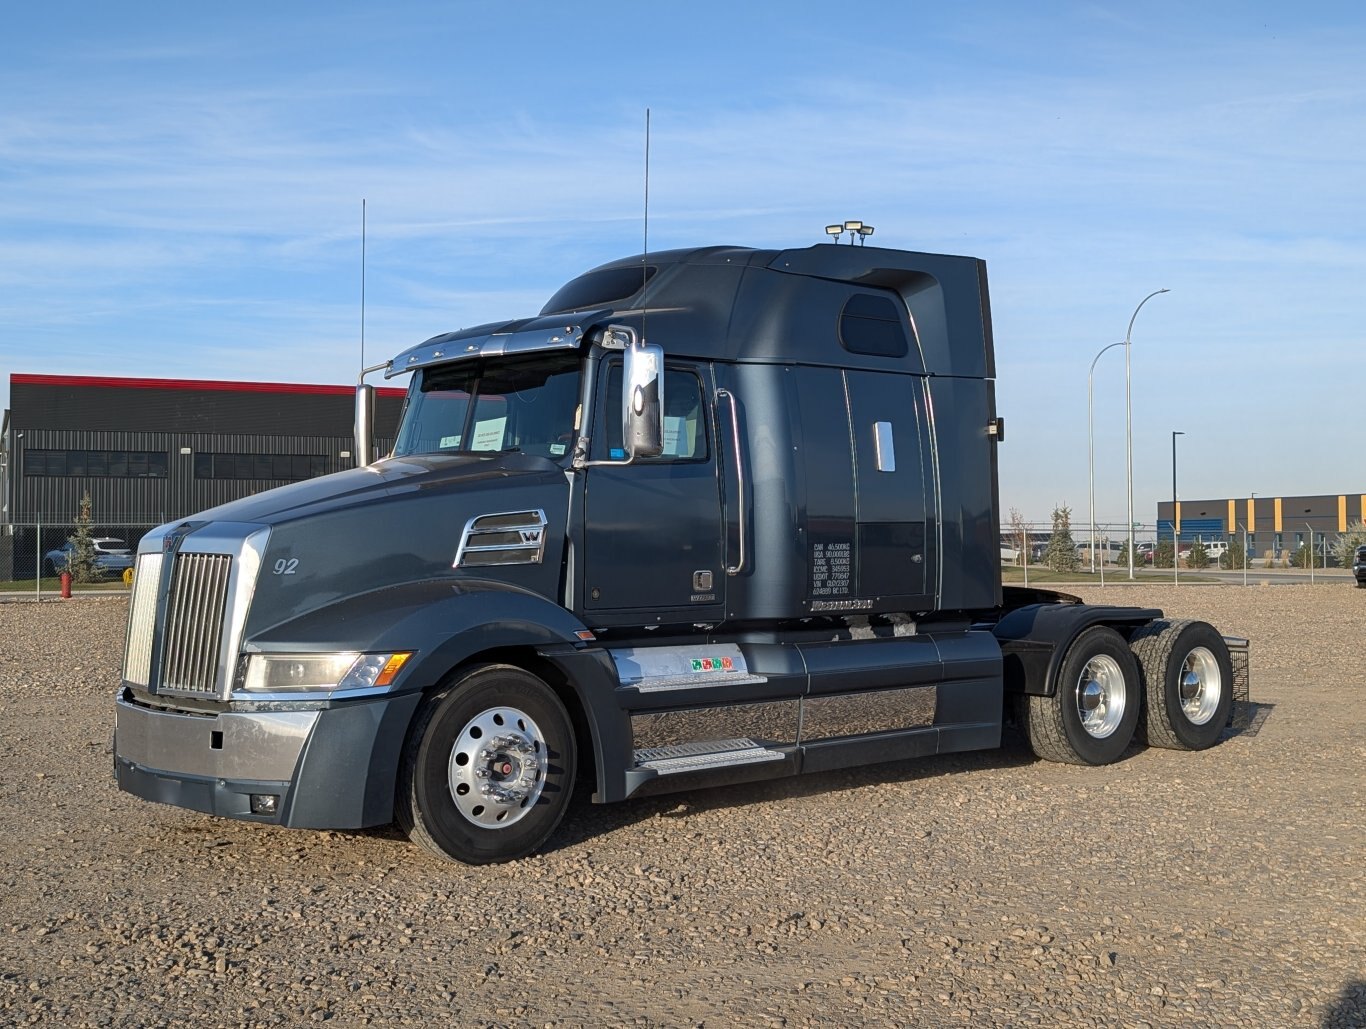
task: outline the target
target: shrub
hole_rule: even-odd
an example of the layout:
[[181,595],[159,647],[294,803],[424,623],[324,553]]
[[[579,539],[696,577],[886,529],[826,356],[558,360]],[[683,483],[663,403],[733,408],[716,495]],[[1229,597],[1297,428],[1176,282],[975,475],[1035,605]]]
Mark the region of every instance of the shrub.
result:
[[1349,525],[1346,532],[1337,537],[1331,547],[1333,553],[1341,567],[1351,568],[1356,548],[1362,545],[1366,545],[1366,522],[1358,521]]
[[1210,562],[1207,550],[1202,541],[1197,539],[1192,545],[1187,560],[1187,566],[1193,569],[1203,569],[1208,567]]
[[1241,536],[1235,536],[1229,540],[1228,548],[1220,558],[1219,562],[1220,568],[1233,570],[1242,569],[1244,562],[1244,548]]

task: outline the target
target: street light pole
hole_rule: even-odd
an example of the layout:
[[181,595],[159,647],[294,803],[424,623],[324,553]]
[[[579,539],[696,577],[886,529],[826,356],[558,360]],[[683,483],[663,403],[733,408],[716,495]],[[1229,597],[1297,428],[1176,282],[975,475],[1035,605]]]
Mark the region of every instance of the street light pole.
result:
[[1094,575],[1096,568],[1095,551],[1096,545],[1096,528],[1094,494],[1094,441],[1093,418],[1093,379],[1095,366],[1104,352],[1116,346],[1123,346],[1125,341],[1117,341],[1101,349],[1093,360],[1088,373],[1088,476],[1090,513],[1091,571]]
[[1135,544],[1133,498],[1132,454],[1132,422],[1130,340],[1132,328],[1140,310],[1152,297],[1170,291],[1165,288],[1152,292],[1140,302],[1131,317],[1124,341],[1126,361],[1126,462],[1129,568],[1129,580],[1135,579],[1134,564],[1134,550]]
[[1173,486],[1172,490],[1173,502],[1172,520],[1173,530],[1173,558],[1174,584],[1179,584],[1179,515],[1177,485],[1177,437],[1186,433],[1179,431],[1172,431],[1172,464]]

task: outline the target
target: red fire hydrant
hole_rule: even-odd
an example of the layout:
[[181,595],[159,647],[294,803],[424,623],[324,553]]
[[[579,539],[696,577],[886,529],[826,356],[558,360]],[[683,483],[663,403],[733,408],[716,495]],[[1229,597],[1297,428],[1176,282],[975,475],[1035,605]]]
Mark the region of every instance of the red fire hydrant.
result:
[[60,594],[63,599],[67,599],[71,598],[71,587],[72,577],[69,571],[63,571],[60,575]]

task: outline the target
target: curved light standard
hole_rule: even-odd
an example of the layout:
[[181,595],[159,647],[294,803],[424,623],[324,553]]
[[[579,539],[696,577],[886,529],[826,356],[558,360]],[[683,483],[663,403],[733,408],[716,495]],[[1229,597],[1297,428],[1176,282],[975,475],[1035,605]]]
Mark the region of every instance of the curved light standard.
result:
[[1130,580],[1135,579],[1134,564],[1134,549],[1135,545],[1132,470],[1132,408],[1131,399],[1130,338],[1133,325],[1141,309],[1152,297],[1170,291],[1164,288],[1151,293],[1140,302],[1130,320],[1124,341],[1126,361],[1126,459],[1128,534],[1128,563]]
[[1095,574],[1096,566],[1095,550],[1096,546],[1096,527],[1094,497],[1094,442],[1093,419],[1093,377],[1095,367],[1102,354],[1113,347],[1125,345],[1125,341],[1121,340],[1103,347],[1091,364],[1088,374],[1088,485],[1089,489],[1091,572]]

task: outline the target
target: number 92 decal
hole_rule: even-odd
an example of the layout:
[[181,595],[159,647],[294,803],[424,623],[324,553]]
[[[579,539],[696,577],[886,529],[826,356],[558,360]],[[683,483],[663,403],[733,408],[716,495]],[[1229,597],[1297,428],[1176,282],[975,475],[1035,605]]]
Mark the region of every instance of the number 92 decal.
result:
[[276,575],[292,575],[296,573],[299,562],[297,558],[292,558],[286,559],[282,558],[275,561],[273,567],[273,573]]

